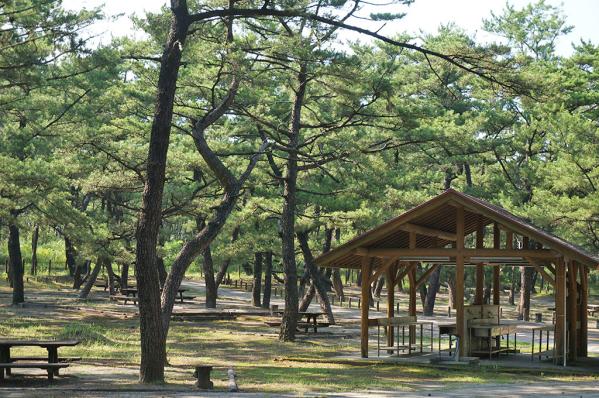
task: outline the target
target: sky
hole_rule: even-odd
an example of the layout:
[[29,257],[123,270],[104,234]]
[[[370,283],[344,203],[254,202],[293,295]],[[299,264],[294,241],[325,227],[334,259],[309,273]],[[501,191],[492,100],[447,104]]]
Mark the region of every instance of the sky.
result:
[[[404,31],[416,35],[422,33],[434,33],[440,25],[453,22],[482,41],[489,41],[495,39],[481,29],[483,18],[488,18],[492,12],[499,14],[505,8],[506,0],[417,0],[408,7],[401,7],[399,11],[408,13],[403,19],[387,24],[380,32],[387,35]],[[132,26],[127,16],[134,13],[142,16],[144,11],[155,11],[169,2],[165,0],[63,0],[64,6],[71,9],[87,8],[104,5],[104,11],[106,15],[125,14],[113,22],[102,22],[94,28],[96,33],[101,33],[104,41],[108,41],[111,36],[135,35],[132,30]],[[560,39],[557,43],[557,53],[566,56],[572,54],[572,43],[579,43],[581,39],[590,40],[594,43],[599,43],[599,25],[596,20],[599,13],[599,0],[545,0],[549,4],[561,7],[567,19],[567,23],[574,26],[574,30],[568,35]],[[528,0],[511,0],[508,2],[517,8],[521,8],[532,1]],[[373,25],[357,20],[354,24],[376,29],[381,24]],[[347,39],[354,39],[358,36],[348,34]],[[378,0],[379,3],[386,0]]]

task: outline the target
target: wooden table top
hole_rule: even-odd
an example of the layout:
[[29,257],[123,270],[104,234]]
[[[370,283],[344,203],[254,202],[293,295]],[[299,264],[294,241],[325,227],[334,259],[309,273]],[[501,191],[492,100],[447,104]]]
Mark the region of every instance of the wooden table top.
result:
[[[136,288],[130,287],[128,288],[123,288],[119,290],[122,292],[126,292],[137,293],[138,291],[138,289]],[[179,290],[178,288],[178,292],[184,292],[188,290],[184,288],[180,288]],[[162,289],[161,290],[162,292]]]
[[27,340],[9,339],[0,340],[0,346],[6,347],[21,346],[30,346],[49,347],[72,346],[76,346],[81,342],[78,340]]

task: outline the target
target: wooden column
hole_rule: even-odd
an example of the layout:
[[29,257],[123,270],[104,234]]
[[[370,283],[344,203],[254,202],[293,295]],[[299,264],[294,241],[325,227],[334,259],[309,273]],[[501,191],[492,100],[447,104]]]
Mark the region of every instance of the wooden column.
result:
[[370,280],[370,278],[372,271],[372,258],[365,256],[362,258],[361,271],[361,358],[368,358],[368,335],[369,329],[368,325],[369,317]]
[[579,291],[580,297],[580,326],[578,344],[578,353],[580,357],[588,357],[588,315],[587,311],[588,299],[588,268],[580,263],[578,266],[580,281],[580,287]]
[[[395,278],[397,270],[395,265],[388,267],[386,272],[387,286],[387,318],[394,318],[394,288],[396,283]],[[394,344],[394,330],[393,325],[389,325],[387,331],[387,346],[391,348]]]
[[[410,283],[409,292],[409,299],[408,312],[409,316],[416,316],[416,270],[417,266],[413,263],[410,263],[410,270],[408,273],[409,285]],[[409,232],[409,249],[416,249],[416,232]],[[411,344],[415,343],[416,339],[415,332],[416,334],[416,330],[415,326],[409,326],[410,345]]]
[[[476,265],[476,279],[475,277],[476,285],[474,303],[478,305],[482,305],[484,300],[484,266],[482,263]],[[478,227],[476,233],[476,248],[484,248],[484,228],[482,224],[482,216],[479,216]]]
[[566,300],[565,296],[566,292],[566,268],[563,259],[559,259],[555,265],[555,334],[554,338],[555,344],[555,359],[561,358],[562,360],[557,363],[562,363],[564,350],[565,346],[566,326],[565,302]]
[[456,258],[456,268],[455,272],[456,282],[456,325],[457,333],[460,339],[459,349],[459,353],[461,356],[465,355],[469,352],[467,348],[468,345],[465,321],[464,316],[464,258],[460,251],[464,249],[464,237],[465,231],[464,208],[461,206],[457,208],[456,227],[456,236],[457,234],[456,247],[458,250],[458,254]]
[[[493,305],[500,305],[500,273],[501,269],[499,264],[493,267]],[[501,233],[498,224],[494,223],[493,231],[494,245],[493,244],[494,249],[500,249]]]
[[577,276],[577,265],[574,261],[570,260],[567,263],[567,279],[568,283],[567,288],[567,320],[569,331],[569,335],[567,341],[568,346],[569,360],[576,361],[577,357],[578,339],[577,327],[578,321],[578,308],[577,303],[578,299]]

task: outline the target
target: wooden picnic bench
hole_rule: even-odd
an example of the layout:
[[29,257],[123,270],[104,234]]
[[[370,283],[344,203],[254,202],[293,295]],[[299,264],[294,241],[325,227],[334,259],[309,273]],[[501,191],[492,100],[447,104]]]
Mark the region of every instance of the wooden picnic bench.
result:
[[[314,333],[317,333],[319,327],[327,327],[331,325],[326,322],[318,322],[318,318],[325,314],[321,312],[298,312],[298,314],[301,318],[305,317],[307,321],[298,321],[297,326],[298,329],[303,329],[307,333],[309,329],[313,329]],[[267,321],[266,324],[272,327],[277,327],[281,326],[281,320],[275,321]],[[282,315],[284,311],[279,310],[277,311],[273,311],[273,314],[277,314]]]
[[[138,293],[138,289],[136,288],[128,287],[130,288],[123,288],[120,290],[121,294],[125,296],[130,297],[136,298]],[[196,296],[185,296],[184,294],[187,290],[188,289],[181,288],[179,289],[178,290],[178,296],[181,303],[185,303],[184,302],[185,299],[189,300],[193,300]],[[125,304],[127,300],[126,299]]]
[[[0,381],[3,380],[5,375],[10,376],[13,369],[30,369],[34,368],[46,370],[48,375],[48,380],[53,380],[53,376],[59,375],[59,369],[68,367],[70,365],[58,357],[58,348],[64,346],[74,346],[81,343],[77,340],[50,341],[36,340],[10,340],[0,340]],[[47,358],[27,357],[11,357],[10,351],[12,347],[38,347],[45,348],[48,353]],[[32,361],[41,360],[48,360],[45,362],[24,362],[22,361]]]

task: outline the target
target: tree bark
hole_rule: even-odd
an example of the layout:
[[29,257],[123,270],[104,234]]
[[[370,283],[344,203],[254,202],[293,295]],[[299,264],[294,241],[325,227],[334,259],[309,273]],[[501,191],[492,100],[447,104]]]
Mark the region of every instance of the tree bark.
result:
[[515,290],[516,280],[515,273],[516,267],[512,266],[511,273],[511,282],[509,294],[508,299],[508,303],[511,305],[515,305]]
[[315,264],[313,256],[308,244],[308,231],[302,231],[297,233],[298,240],[304,259],[306,265],[310,274],[311,282],[309,290],[314,289],[315,293],[318,297],[321,309],[326,315],[328,321],[331,325],[335,324],[334,317],[322,275]]
[[264,275],[264,289],[262,303],[262,307],[268,309],[270,306],[271,289],[272,281],[272,259],[273,255],[272,251],[268,251],[264,253],[264,262],[265,266]]
[[424,306],[423,311],[423,315],[428,316],[433,316],[434,312],[434,308],[436,297],[440,287],[440,278],[441,268],[440,266],[429,276],[428,283],[428,287]]
[[102,267],[106,260],[103,258],[98,258],[94,267],[82,290],[81,290],[78,298],[83,299],[87,298],[93,286]]
[[519,317],[525,321],[529,321],[531,289],[532,287],[532,269],[529,267],[524,267],[520,267],[521,281],[520,297],[518,309],[519,311]]
[[69,275],[72,277],[75,275],[77,258],[77,253],[75,248],[71,240],[65,235],[64,235],[66,263],[69,271]]
[[127,288],[128,286],[129,268],[129,264],[124,262],[121,266],[121,270],[120,283],[121,288]]
[[385,278],[386,277],[382,276],[380,277],[379,277],[375,284],[374,292],[374,296],[378,298],[380,298],[381,293],[385,283]]
[[163,287],[167,277],[167,273],[166,268],[164,261],[162,257],[158,256],[156,259],[156,264],[158,272],[159,278],[159,283],[161,288]]
[[109,295],[113,295],[117,293],[117,291],[115,287],[115,282],[119,281],[117,276],[114,272],[112,267],[112,263],[108,260],[105,265],[105,266],[108,276]]
[[12,303],[13,305],[25,302],[24,293],[23,273],[24,273],[20,243],[19,227],[14,223],[9,224],[8,250],[9,258],[9,265],[11,272],[11,278],[13,291],[12,298]]
[[[217,288],[219,287],[222,282],[231,262],[231,258],[226,258],[221,265],[219,270],[216,276],[216,284]],[[233,243],[237,240],[239,236],[241,231],[240,226],[236,226],[233,231],[231,241],[231,243]]]
[[254,255],[253,280],[252,293],[253,298],[252,302],[254,307],[261,307],[261,293],[262,267],[263,257],[262,252],[256,252]]
[[456,285],[455,287],[456,282],[454,276],[453,278],[453,275],[448,278],[447,282],[449,297],[449,305],[451,308],[455,308],[456,298]]
[[296,90],[291,117],[288,146],[289,150],[285,176],[283,182],[283,207],[281,217],[281,232],[283,268],[285,275],[285,307],[279,337],[282,341],[294,341],[297,324],[298,305],[297,269],[295,255],[295,225],[298,160],[297,150],[299,146],[301,114],[307,83],[307,66],[302,62],[297,78],[298,86]]
[[146,179],[136,233],[136,273],[140,319],[141,352],[140,383],[164,382],[164,366],[166,362],[166,332],[163,326],[161,310],[160,281],[156,263],[157,255],[156,251],[157,239],[162,216],[161,206],[165,179],[165,170],[170,137],[174,100],[183,47],[188,33],[189,17],[186,0],[171,0],[172,17],[168,38],[162,55],[158,83],[148,154]]
[[203,267],[205,283],[206,294],[205,303],[206,308],[216,308],[217,294],[217,288],[214,276],[213,261],[211,254],[210,246],[207,246],[203,253]]
[[32,236],[32,240],[31,244],[32,250],[31,268],[31,272],[32,276],[37,274],[38,260],[37,255],[37,251],[39,235],[39,225],[35,225]]

